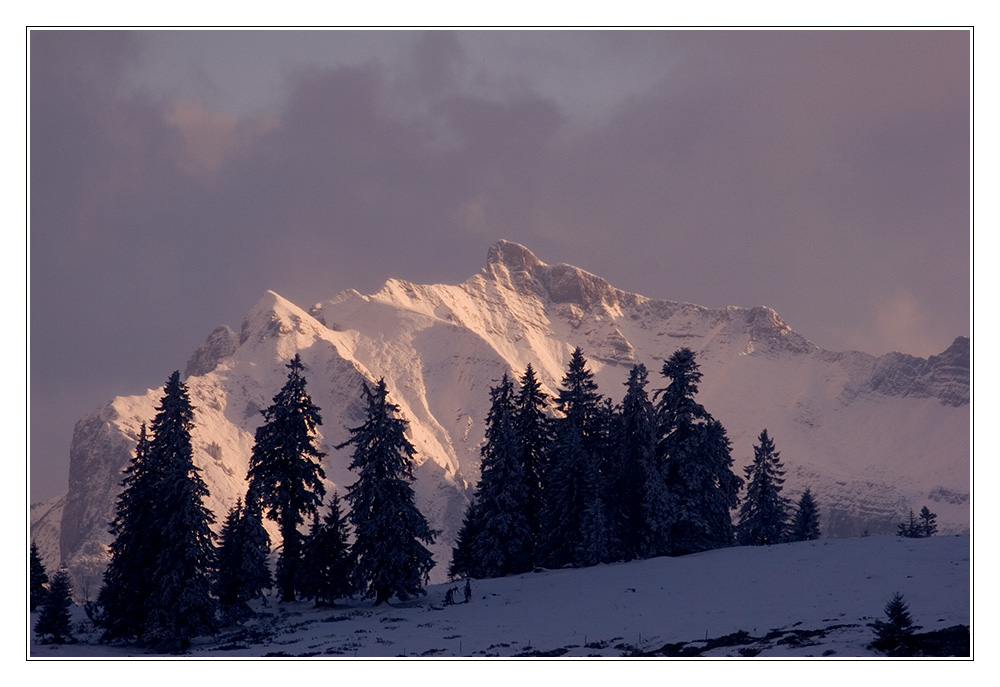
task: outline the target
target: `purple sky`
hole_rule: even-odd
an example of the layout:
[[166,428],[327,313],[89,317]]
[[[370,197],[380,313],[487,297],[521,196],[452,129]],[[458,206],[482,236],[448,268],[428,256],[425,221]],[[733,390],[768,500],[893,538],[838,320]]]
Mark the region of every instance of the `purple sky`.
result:
[[30,43],[30,422],[31,500],[47,499],[65,489],[73,423],[115,395],[136,394],[163,383],[219,323],[238,328],[246,311],[270,288],[305,308],[348,287],[371,293],[392,276],[420,283],[458,283],[478,271],[495,239],[522,242],[544,261],[576,264],[628,291],[713,307],[769,305],[802,335],[825,348],[933,355],[970,330],[970,39],[968,31],[474,32],[32,31]]

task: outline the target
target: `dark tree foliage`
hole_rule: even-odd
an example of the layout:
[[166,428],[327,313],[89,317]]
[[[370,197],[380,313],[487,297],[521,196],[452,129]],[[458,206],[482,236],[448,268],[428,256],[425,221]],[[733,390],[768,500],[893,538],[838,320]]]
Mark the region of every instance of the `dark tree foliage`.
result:
[[611,555],[601,470],[603,459],[602,451],[606,444],[601,421],[603,417],[601,397],[581,350],[577,347],[572,356],[555,405],[564,415],[554,422],[554,432],[544,487],[545,501],[540,515],[542,556],[545,563],[552,567],[586,565],[610,560]]
[[550,454],[551,462],[546,478],[544,507],[540,515],[541,527],[541,538],[539,542],[541,561],[545,566],[557,568],[577,565],[576,547],[580,540],[583,513],[588,501],[588,469],[589,457],[585,453],[584,444],[580,429],[562,420],[556,423],[556,430]]
[[260,502],[268,518],[278,523],[282,544],[277,569],[276,582],[281,591],[283,601],[295,601],[296,583],[301,556],[302,536],[298,529],[306,516],[317,514],[325,495],[324,472],[319,462],[324,455],[316,445],[316,427],[322,423],[319,409],[312,401],[306,390],[306,381],[300,356],[296,355],[287,366],[290,370],[286,384],[274,398],[272,405],[263,411],[265,423],[257,429],[248,472],[249,494]]
[[457,535],[456,544],[452,550],[452,557],[448,568],[449,576],[453,579],[469,576],[474,576],[473,571],[478,564],[477,560],[474,556],[474,548],[479,540],[479,524],[481,520],[478,515],[476,502],[474,498],[469,504],[464,515],[463,520]]
[[191,436],[193,413],[186,386],[181,382],[179,372],[174,372],[166,384],[164,395],[151,426],[152,438],[149,443],[148,459],[156,479],[153,492],[156,499],[154,532],[158,547],[155,565],[148,573],[152,592],[147,601],[145,622],[142,633],[142,642],[166,651],[181,651],[189,645],[191,637],[215,632],[217,603],[211,592],[215,558],[214,533],[209,526],[214,522],[214,514],[202,503],[210,493],[194,463]]
[[146,425],[142,424],[134,456],[126,470],[122,483],[123,489],[117,500],[115,517],[110,526],[110,532],[114,537],[110,550],[110,560],[104,574],[102,587],[99,593],[95,619],[104,630],[103,637],[106,641],[136,639],[141,637],[145,626],[149,600],[153,592],[151,574],[155,567],[160,546],[160,529],[157,485],[160,475],[152,466]]
[[220,604],[225,608],[235,606],[239,601],[239,572],[241,568],[239,557],[241,548],[238,544],[238,529],[243,507],[242,498],[239,498],[232,508],[228,511],[219,535],[219,542],[217,554],[217,565],[215,583],[215,592]]
[[614,418],[609,453],[615,459],[609,471],[608,508],[611,521],[612,534],[619,555],[625,560],[649,557],[666,553],[666,494],[663,482],[664,476],[656,458],[657,425],[655,409],[647,395],[648,372],[643,364],[637,364],[631,369],[620,411]]
[[819,521],[818,508],[808,487],[801,496],[789,530],[789,540],[794,541],[806,541],[819,539],[821,535]]
[[759,444],[754,447],[754,461],[744,469],[747,480],[747,494],[740,507],[736,536],[739,545],[771,545],[785,541],[789,503],[781,494],[785,474],[773,441],[765,428],[758,437]]
[[887,621],[876,620],[872,625],[875,631],[876,639],[872,644],[873,648],[891,655],[906,655],[913,636],[918,627],[914,625],[906,604],[901,593],[896,592],[884,608]]
[[527,494],[527,502],[525,513],[531,533],[532,557],[532,566],[537,562],[536,548],[540,537],[539,515],[542,509],[543,495],[542,488],[546,466],[546,452],[550,441],[551,427],[546,412],[549,401],[542,389],[530,362],[520,380],[521,386],[516,398],[514,414],[514,428],[520,444],[520,461]]
[[[528,497],[521,462],[522,452],[515,417],[515,393],[513,383],[506,373],[502,380],[490,390],[491,407],[486,419],[486,437],[481,449],[481,475],[467,520],[474,523],[475,537],[470,536],[470,529],[462,533],[461,547],[469,551],[459,551],[459,565],[451,564],[453,572],[479,578],[497,577],[529,571],[532,567],[532,536],[527,517]],[[462,559],[467,555],[468,564],[462,565]]]
[[422,594],[433,563],[431,554],[421,542],[430,545],[436,535],[414,503],[412,466],[415,450],[405,436],[407,421],[397,416],[400,407],[387,400],[388,392],[384,380],[380,380],[374,390],[364,383],[363,390],[367,408],[365,424],[349,430],[352,437],[337,449],[353,444],[354,452],[350,469],[358,471],[358,479],[348,490],[346,497],[351,505],[349,519],[355,530],[355,541],[352,547],[355,582],[365,597],[375,597],[376,606],[395,596],[404,601],[414,595]]
[[923,506],[919,514],[920,521],[919,529],[922,537],[929,537],[934,535],[937,531],[936,519],[937,515],[928,510],[927,506]]
[[237,620],[252,615],[248,602],[263,595],[263,591],[271,587],[272,582],[268,561],[270,549],[270,538],[263,526],[260,506],[251,500],[245,504],[239,499],[233,508],[229,511],[220,534],[215,583],[215,590],[219,601],[228,617]]
[[910,538],[921,538],[933,536],[937,531],[936,519],[937,515],[933,513],[924,505],[919,514],[919,518],[914,516],[914,512],[910,509],[908,521],[899,523],[897,527],[897,535]]
[[336,599],[348,596],[351,592],[351,564],[348,540],[348,531],[338,494],[334,492],[322,520],[316,515],[304,546],[301,584],[303,595],[314,600],[317,606],[333,606]]
[[236,537],[242,548],[241,561],[244,578],[241,587],[241,595],[246,601],[262,596],[265,590],[273,587],[273,578],[270,571],[269,558],[271,547],[270,537],[263,525],[263,517],[260,503],[255,499],[253,494],[249,494],[243,508]]
[[599,467],[600,456],[592,456],[584,465],[585,471],[583,475],[584,499],[584,509],[581,516],[579,537],[573,548],[573,561],[576,566],[590,566],[613,561],[615,557],[615,543],[612,536],[611,525],[608,521],[606,502],[604,496],[605,483]]
[[732,545],[733,531],[730,511],[738,505],[738,496],[743,480],[733,474],[730,444],[724,428],[694,399],[701,376],[693,351],[682,347],[663,364],[662,375],[670,380],[659,401],[660,428],[657,455],[664,465],[670,525],[668,537],[672,556]]
[[31,541],[29,557],[30,565],[29,571],[30,575],[30,610],[34,611],[44,603],[48,590],[49,579],[35,543]]
[[912,510],[910,510],[908,522],[902,522],[897,524],[897,535],[905,537],[915,537],[917,531],[915,517]]
[[54,575],[34,629],[42,643],[56,643],[61,644],[73,640],[72,633],[71,619],[69,610],[72,605],[72,586],[68,572],[64,569],[60,569]]
[[918,538],[923,536],[920,525],[917,521],[911,508],[909,513],[909,517],[908,521],[899,523],[897,527],[897,535],[910,538]]

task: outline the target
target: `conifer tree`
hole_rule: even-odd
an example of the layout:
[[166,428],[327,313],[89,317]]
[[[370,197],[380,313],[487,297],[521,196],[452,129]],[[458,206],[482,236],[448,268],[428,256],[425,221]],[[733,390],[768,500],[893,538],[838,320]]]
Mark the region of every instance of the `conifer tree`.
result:
[[272,588],[274,581],[270,571],[269,558],[271,547],[270,537],[263,525],[263,516],[260,503],[255,494],[248,493],[239,522],[238,539],[242,547],[241,561],[243,581],[241,588],[241,597],[248,601],[263,596],[265,590]]
[[922,536],[920,524],[917,521],[911,508],[909,512],[909,517],[908,521],[899,523],[897,527],[897,535],[900,536],[910,538],[918,538]]
[[539,544],[541,563],[549,567],[558,568],[576,565],[576,550],[579,543],[583,512],[587,503],[587,464],[590,458],[586,456],[580,429],[560,419],[555,425],[556,429],[550,454],[551,462],[546,475],[544,507],[540,515],[541,537]]
[[662,374],[671,381],[662,392],[658,407],[660,425],[657,452],[665,471],[665,483],[669,498],[669,542],[672,556],[732,545],[733,531],[730,511],[738,505],[738,492],[744,480],[733,474],[730,443],[723,426],[710,415],[694,398],[701,378],[694,352],[686,347],[675,352],[663,365]]
[[[522,454],[515,417],[515,395],[513,383],[505,373],[498,385],[490,389],[491,407],[486,419],[486,436],[481,451],[481,475],[467,521],[474,522],[469,529],[461,533],[460,547],[468,547],[468,563],[463,564],[461,559],[465,552],[459,552],[459,564],[450,566],[455,571],[480,578],[497,577],[524,572],[531,570],[532,540],[530,526],[527,519],[528,496],[520,459]],[[473,528],[476,536],[470,535]]]
[[34,629],[36,633],[44,643],[56,643],[61,644],[72,640],[72,628],[69,610],[72,605],[72,587],[68,573],[64,568],[57,571],[54,575]]
[[400,408],[389,401],[386,383],[380,379],[374,390],[364,383],[363,392],[366,403],[366,419],[362,425],[349,430],[352,437],[337,449],[353,444],[354,452],[350,469],[358,471],[358,479],[348,490],[346,497],[351,505],[349,519],[356,532],[352,552],[356,587],[367,597],[374,597],[376,606],[395,596],[404,601],[414,595],[422,594],[433,563],[432,555],[421,542],[430,545],[436,535],[414,503],[412,466],[415,449],[405,436],[406,420],[396,416]]
[[123,489],[117,500],[115,517],[110,526],[110,532],[114,537],[110,550],[110,560],[103,576],[103,584],[98,596],[97,609],[97,623],[104,628],[103,640],[139,639],[142,635],[152,591],[152,573],[155,567],[160,544],[161,523],[157,520],[158,505],[157,484],[160,477],[150,460],[147,428],[143,422],[138,438],[134,456],[127,468],[122,483]]
[[885,606],[884,610],[887,621],[876,620],[872,625],[875,630],[876,638],[871,646],[890,655],[907,655],[910,642],[915,630],[920,628],[915,626],[909,612],[908,607],[901,594],[897,591]]
[[456,538],[456,544],[452,549],[452,556],[449,566],[449,578],[454,579],[469,576],[475,576],[477,561],[472,550],[479,540],[479,533],[478,529],[480,520],[475,500],[473,497],[466,510]]
[[818,508],[808,487],[801,496],[790,528],[789,537],[791,541],[804,541],[815,540],[820,537],[820,532]]
[[920,535],[923,537],[929,537],[934,535],[937,531],[936,518],[936,514],[929,511],[928,507],[926,505],[922,507],[919,516],[921,522],[919,526]]
[[787,499],[781,495],[784,471],[773,442],[765,428],[758,437],[759,444],[754,447],[754,461],[744,469],[747,480],[747,494],[740,507],[736,536],[739,544],[745,546],[771,545],[784,541],[787,525],[789,504]]
[[215,586],[215,592],[221,606],[225,609],[236,606],[239,601],[239,573],[241,566],[239,558],[241,548],[238,543],[238,530],[243,508],[241,496],[228,512],[222,526],[219,537]]
[[42,605],[48,592],[49,579],[35,543],[31,541],[29,558],[30,564],[30,610],[34,611]]
[[615,557],[615,543],[613,539],[605,501],[603,476],[598,466],[599,457],[594,457],[587,461],[584,474],[585,502],[580,524],[579,538],[573,549],[574,565],[582,567],[595,565],[612,561]]
[[610,477],[612,481],[608,499],[614,537],[621,557],[626,561],[665,553],[665,542],[661,541],[667,525],[664,511],[666,503],[662,472],[656,463],[656,421],[655,410],[647,395],[648,372],[643,364],[637,364],[631,369],[620,411],[615,418],[611,447],[615,460]]
[[268,562],[270,543],[269,537],[261,521],[260,507],[251,500],[245,504],[239,498],[228,514],[220,533],[215,588],[216,595],[226,614],[235,621],[251,614],[248,602],[263,595],[263,590],[271,587],[272,582]]
[[548,397],[542,390],[533,368],[529,362],[520,380],[520,389],[517,395],[514,412],[514,421],[516,434],[520,444],[520,462],[526,488],[527,503],[525,513],[531,533],[531,554],[532,566],[537,562],[537,549],[540,536],[539,515],[542,509],[543,497],[543,484],[546,467],[546,451],[551,439],[550,422],[545,412],[548,406]]
[[154,537],[158,544],[155,565],[148,571],[151,593],[146,602],[146,617],[142,632],[142,643],[169,651],[181,651],[189,645],[191,637],[215,632],[217,601],[211,593],[215,559],[214,533],[209,526],[214,522],[214,515],[203,503],[209,491],[193,461],[191,430],[193,426],[193,411],[186,388],[176,370],[167,382],[158,411],[151,425],[152,438],[149,442],[148,460],[155,477]]
[[262,412],[265,423],[257,429],[247,479],[251,482],[248,490],[266,511],[266,517],[278,523],[282,543],[277,569],[276,582],[281,591],[282,601],[294,601],[296,597],[296,583],[301,556],[302,536],[298,529],[307,515],[316,515],[325,495],[324,472],[319,462],[324,455],[316,446],[316,427],[322,423],[319,409],[312,401],[306,390],[306,381],[300,356],[296,354],[287,366],[290,370],[287,381],[279,393],[273,397],[273,404]]
[[348,596],[352,592],[350,556],[348,541],[348,530],[341,507],[339,496],[335,491],[330,500],[328,508],[322,519],[318,515],[314,517],[313,523],[303,549],[303,559],[301,583],[303,595],[315,599],[316,606],[333,606],[336,599]]
[[555,405],[564,415],[554,423],[554,434],[544,488],[544,503],[540,517],[544,561],[551,567],[587,565],[594,561],[603,562],[610,560],[605,497],[601,472],[604,443],[600,421],[602,416],[601,397],[581,350],[577,347],[572,356]]

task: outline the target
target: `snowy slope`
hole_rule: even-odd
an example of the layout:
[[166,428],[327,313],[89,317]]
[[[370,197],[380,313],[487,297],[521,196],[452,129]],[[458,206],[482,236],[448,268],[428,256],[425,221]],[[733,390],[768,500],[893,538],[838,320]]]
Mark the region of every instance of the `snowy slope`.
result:
[[[675,558],[662,558],[574,570],[546,571],[498,579],[472,581],[472,601],[450,606],[442,604],[449,584],[432,586],[425,597],[381,607],[355,599],[338,602],[337,608],[316,609],[309,602],[259,604],[261,617],[241,629],[230,628],[214,638],[200,638],[190,654],[197,657],[295,656],[340,657],[417,657],[555,655],[570,657],[599,656],[662,655],[664,646],[682,644],[690,650],[706,648],[710,641],[744,632],[702,652],[704,656],[864,657],[880,655],[868,648],[874,634],[868,624],[883,617],[883,607],[896,591],[903,594],[915,624],[924,632],[971,624],[970,585],[970,537],[963,535],[910,540],[889,536],[796,543],[767,547],[740,547]],[[30,644],[30,656],[143,656],[141,649],[96,645],[95,635],[84,632],[78,637],[85,643],[59,647]]]
[[[286,363],[297,351],[305,363],[308,389],[323,413],[322,439],[329,490],[351,484],[350,455],[333,449],[361,419],[360,384],[384,376],[392,397],[410,422],[410,437],[418,452],[417,504],[441,535],[432,550],[438,564],[431,581],[441,582],[470,491],[478,480],[479,447],[488,406],[488,388],[507,370],[519,376],[530,362],[551,394],[557,389],[574,347],[582,347],[603,393],[619,402],[631,364],[643,361],[651,371],[651,389],[664,385],[658,373],[664,359],[682,345],[695,349],[704,376],[699,399],[728,429],[738,467],[751,461],[753,442],[764,427],[774,439],[788,472],[787,493],[794,498],[809,485],[820,504],[823,530],[829,537],[892,532],[909,511],[927,504],[937,515],[941,533],[969,531],[969,341],[959,338],[946,352],[926,360],[896,353],[878,357],[858,352],[828,353],[790,329],[775,312],[765,307],[711,309],[625,293],[596,276],[569,265],[546,265],[521,245],[501,241],[493,246],[481,272],[459,285],[418,285],[391,279],[372,296],[348,290],[306,311],[270,291],[249,311],[238,333],[224,326],[213,331],[187,364],[187,382],[195,408],[194,455],[212,494],[209,505],[220,519],[244,489],[247,462],[260,414],[286,380]],[[69,486],[58,527],[58,508],[32,526],[59,531],[59,551],[46,553],[69,564],[80,594],[95,592],[103,569],[115,499],[141,423],[151,421],[161,390],[150,390],[142,396],[121,396],[79,421],[74,432]]]

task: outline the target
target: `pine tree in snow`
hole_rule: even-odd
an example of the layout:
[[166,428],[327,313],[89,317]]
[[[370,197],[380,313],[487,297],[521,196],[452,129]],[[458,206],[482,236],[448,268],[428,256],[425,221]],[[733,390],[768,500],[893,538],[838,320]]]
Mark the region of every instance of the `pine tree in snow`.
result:
[[528,497],[520,459],[522,454],[515,418],[515,396],[513,383],[505,373],[499,384],[490,390],[491,408],[486,419],[486,436],[481,451],[481,475],[467,519],[471,524],[461,535],[460,547],[468,547],[468,564],[460,562],[465,551],[459,551],[459,564],[450,566],[452,570],[478,578],[503,576],[529,571],[532,566],[532,536],[527,517]]
[[733,473],[730,443],[724,428],[694,399],[701,376],[693,351],[683,348],[674,353],[663,365],[662,374],[671,381],[660,397],[658,408],[660,423],[657,452],[665,471],[665,483],[669,498],[669,542],[672,556],[732,545],[733,531],[730,511],[738,505],[738,493],[744,481]]
[[758,437],[759,444],[754,447],[754,461],[744,469],[747,480],[747,493],[740,507],[738,524],[736,530],[737,543],[744,546],[772,545],[784,541],[787,525],[789,504],[787,499],[781,495],[784,471],[773,441],[765,428]]
[[48,592],[49,579],[35,543],[31,542],[29,551],[30,573],[30,610],[35,611],[43,603]]
[[248,495],[240,517],[237,533],[243,551],[240,557],[243,579],[241,589],[241,597],[248,601],[263,596],[265,590],[270,589],[273,585],[273,578],[270,571],[269,558],[271,547],[270,537],[263,525],[263,516],[260,504],[253,493]]
[[897,527],[897,535],[900,536],[910,538],[918,538],[922,536],[920,525],[917,521],[911,508],[909,513],[909,517],[908,521],[899,523]]
[[539,548],[542,564],[554,568],[576,565],[575,552],[580,539],[583,512],[587,503],[587,473],[586,464],[590,460],[585,454],[583,438],[579,429],[561,419],[556,425],[555,435],[550,451],[550,464],[546,474],[543,509],[540,515],[541,529]]
[[69,610],[72,605],[72,587],[68,572],[64,569],[60,569],[54,575],[34,629],[43,643],[56,643],[60,644],[73,641],[71,621]]
[[936,518],[936,514],[931,512],[926,506],[923,506],[919,514],[920,521],[919,530],[922,537],[929,537],[934,535],[937,531]]
[[515,430],[520,446],[520,462],[526,488],[527,502],[525,513],[531,533],[532,550],[531,554],[532,566],[537,562],[537,544],[540,538],[539,515],[542,509],[543,492],[542,488],[546,466],[546,451],[551,439],[550,422],[545,412],[548,406],[548,397],[541,389],[534,370],[529,362],[520,380],[520,389],[516,398],[514,417]]
[[98,596],[96,621],[104,628],[104,640],[139,639],[145,625],[149,599],[153,592],[151,574],[155,567],[160,544],[161,524],[158,519],[159,508],[156,487],[160,476],[150,461],[147,429],[144,423],[140,430],[134,456],[126,470],[110,531],[114,538],[110,548],[110,560],[103,576],[103,584]]
[[909,612],[908,607],[901,594],[897,592],[885,606],[884,610],[887,621],[876,620],[872,625],[876,634],[876,639],[871,645],[876,649],[891,655],[900,656],[909,654],[909,645],[912,637],[918,627],[914,624]]
[[245,504],[240,499],[228,513],[220,534],[215,583],[215,592],[224,611],[231,619],[237,620],[251,614],[248,602],[263,595],[263,590],[271,587],[272,582],[268,562],[270,539],[261,521],[260,507],[251,501]]
[[414,595],[425,593],[423,588],[433,565],[432,556],[423,544],[432,544],[436,535],[414,503],[412,466],[415,450],[405,436],[407,421],[397,416],[400,407],[387,400],[388,392],[383,379],[373,389],[364,383],[363,390],[366,403],[366,420],[360,427],[350,429],[351,439],[336,448],[353,445],[354,453],[350,469],[358,471],[358,479],[348,490],[346,497],[351,505],[349,520],[356,532],[352,551],[356,586],[367,597],[374,597],[376,606],[395,596],[404,601]]
[[301,557],[302,535],[298,529],[306,516],[317,514],[325,495],[324,472],[319,462],[324,455],[316,446],[316,427],[322,423],[319,409],[312,401],[306,390],[306,381],[300,356],[296,354],[287,366],[290,370],[287,381],[279,393],[274,396],[272,405],[263,411],[265,422],[256,432],[247,478],[249,482],[248,494],[259,500],[268,518],[278,523],[282,541],[277,569],[276,582],[281,591],[282,601],[294,601],[296,596],[296,582]]
[[316,516],[304,545],[301,584],[304,597],[315,599],[316,606],[333,606],[336,599],[348,596],[351,592],[351,566],[347,525],[342,511],[339,495],[335,492],[331,497],[328,508],[322,519]]
[[174,372],[166,384],[163,398],[151,426],[153,436],[149,443],[148,458],[152,471],[157,477],[154,487],[155,538],[159,546],[154,567],[149,572],[151,594],[147,600],[145,621],[142,632],[142,643],[169,651],[180,651],[188,646],[191,638],[216,631],[217,602],[212,593],[215,557],[214,533],[209,526],[214,522],[214,514],[202,503],[210,494],[194,463],[191,436],[193,413],[186,386],[180,381],[179,372]]
[[800,497],[789,531],[789,540],[794,541],[803,541],[816,540],[821,536],[818,509],[810,491],[808,487]]
[[612,561],[615,557],[614,552],[615,547],[607,514],[607,508],[603,497],[604,483],[595,458],[587,461],[583,484],[587,495],[580,523],[579,538],[573,549],[574,565],[582,567],[595,565]]
[[469,504],[464,515],[463,520],[457,535],[456,544],[452,550],[452,556],[449,566],[449,576],[453,579],[475,575],[477,563],[473,553],[474,547],[479,541],[479,518],[475,500],[473,499]]
[[215,592],[220,604],[225,608],[236,606],[239,601],[239,574],[241,566],[239,559],[240,549],[238,542],[238,527],[243,508],[241,497],[234,506],[228,511],[219,535],[219,544],[217,552],[217,565],[215,583]]
[[576,348],[555,404],[564,416],[554,422],[554,437],[550,449],[549,464],[545,474],[543,510],[540,515],[542,556],[546,564],[552,567],[575,566],[610,560],[610,542],[608,538],[606,508],[601,471],[605,441],[603,435],[601,397],[581,350]]
[[666,493],[663,487],[663,475],[656,458],[656,419],[655,410],[647,395],[648,372],[643,364],[633,366],[626,384],[627,390],[613,425],[610,449],[615,459],[609,472],[608,508],[611,520],[612,535],[622,559],[631,560],[666,553],[666,543],[662,541],[667,524],[665,520]]

